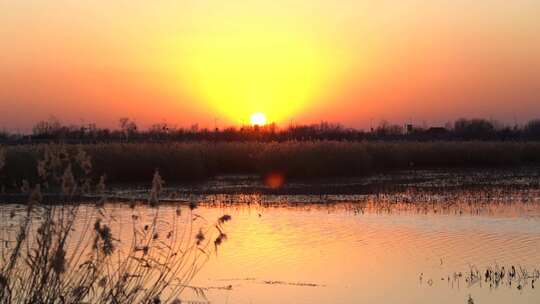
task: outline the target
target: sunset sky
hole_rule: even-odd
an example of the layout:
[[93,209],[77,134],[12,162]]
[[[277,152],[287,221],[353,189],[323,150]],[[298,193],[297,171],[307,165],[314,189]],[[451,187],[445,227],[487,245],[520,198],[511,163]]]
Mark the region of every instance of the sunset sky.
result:
[[67,124],[96,122],[99,126],[115,127],[119,117],[132,117],[143,127],[155,122],[166,122],[184,127],[196,123],[212,127],[216,118],[220,126],[247,124],[252,113],[260,112],[279,124],[318,122],[324,120],[364,128],[383,119],[399,123],[409,121],[434,125],[461,117],[480,117],[497,119],[509,123],[540,117],[540,1],[536,0],[270,0],[166,0],[161,1],[111,0],[76,1],[65,0],[0,0],[0,129],[29,130],[34,122],[54,116]]

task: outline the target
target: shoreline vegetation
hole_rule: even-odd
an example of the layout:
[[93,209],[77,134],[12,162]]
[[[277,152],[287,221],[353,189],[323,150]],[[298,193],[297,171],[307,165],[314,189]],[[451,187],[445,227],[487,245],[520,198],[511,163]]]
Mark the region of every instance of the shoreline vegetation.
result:
[[[230,215],[224,214],[214,221],[204,218],[196,213],[197,203],[186,206],[174,206],[174,212],[167,216],[161,214],[161,199],[164,182],[157,170],[153,175],[150,191],[146,195],[146,210],[134,205],[125,212],[131,212],[131,222],[119,223],[114,213],[106,207],[108,201],[104,176],[97,183],[91,179],[92,163],[88,154],[81,148],[48,145],[35,162],[38,178],[37,182],[23,180],[19,191],[26,197],[26,204],[18,211],[1,212],[0,273],[0,303],[183,303],[180,297],[187,288],[206,300],[204,289],[188,285],[210,258],[218,253],[218,248],[228,239],[223,226],[232,219]],[[91,195],[101,198],[90,208],[85,208],[75,197]],[[0,148],[0,172],[10,166],[10,153]],[[56,204],[47,204],[44,200],[44,193],[54,193],[60,198]]]
[[540,165],[540,142],[460,141],[438,141],[422,142],[400,141],[362,141],[358,142],[338,141],[241,142],[203,142],[119,143],[108,143],[77,145],[53,144],[16,145],[0,147],[0,161],[4,163],[0,176],[0,181],[8,192],[10,188],[20,189],[22,180],[34,185],[39,179],[39,163],[51,147],[67,155],[82,151],[87,155],[92,164],[91,178],[96,181],[102,176],[106,176],[107,183],[142,183],[150,180],[156,170],[170,183],[204,181],[220,175],[230,175],[245,174],[265,177],[276,173],[286,179],[309,179],[343,177],[358,177],[401,170],[465,168],[535,167]]
[[393,124],[383,120],[376,126],[371,126],[368,130],[346,127],[341,124],[322,121],[317,124],[291,124],[285,127],[272,123],[261,125],[246,125],[220,128],[217,124],[211,129],[194,124],[187,128],[165,122],[153,124],[146,129],[140,128],[136,122],[129,118],[121,118],[116,129],[98,127],[95,123],[65,125],[52,116],[49,120],[36,123],[30,133],[12,133],[6,130],[0,130],[0,144],[13,145],[47,143],[94,144],[98,143],[131,142],[184,142],[201,141],[224,142],[267,142],[312,141],[328,140],[333,141],[375,141],[379,140],[422,141],[442,140],[447,141],[540,141],[540,119],[533,119],[523,124],[509,125],[498,121],[478,118],[470,119],[463,118],[442,125],[412,124],[414,123]]

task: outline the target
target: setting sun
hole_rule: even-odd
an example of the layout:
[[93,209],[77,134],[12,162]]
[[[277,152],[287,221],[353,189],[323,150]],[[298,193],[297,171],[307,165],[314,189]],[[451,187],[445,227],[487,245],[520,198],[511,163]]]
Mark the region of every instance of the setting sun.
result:
[[266,124],[267,120],[266,115],[263,113],[258,112],[251,115],[250,121],[252,125],[257,126],[263,126]]

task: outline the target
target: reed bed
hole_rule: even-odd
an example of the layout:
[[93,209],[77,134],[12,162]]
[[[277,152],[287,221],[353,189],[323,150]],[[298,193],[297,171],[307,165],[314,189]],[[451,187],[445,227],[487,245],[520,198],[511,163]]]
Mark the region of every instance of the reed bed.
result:
[[[49,146],[41,147],[40,158],[35,159],[38,183],[22,180],[20,190],[28,196],[27,204],[19,206],[19,212],[0,210],[0,303],[37,303],[41,304],[90,303],[153,303],[181,303],[182,292],[188,287],[204,298],[204,290],[188,285],[192,279],[227,238],[223,225],[232,218],[225,214],[214,221],[206,219],[196,214],[197,203],[193,202],[188,206],[177,206],[171,217],[160,214],[162,189],[164,182],[158,172],[154,172],[151,189],[145,203],[151,208],[139,208],[135,205],[131,205],[131,223],[119,223],[116,216],[107,206],[105,178],[100,178],[95,184],[91,177],[92,165],[89,154],[81,147]],[[100,201],[91,206],[78,204],[71,199],[75,196],[89,194],[100,195]],[[61,199],[54,204],[43,204],[42,190],[61,193]],[[0,170],[10,165],[9,150],[5,159],[0,149]],[[27,151],[28,155],[35,152]]]
[[[147,182],[157,168],[164,178],[170,182],[203,180],[217,175],[232,174],[254,174],[262,176],[276,171],[290,178],[308,178],[361,176],[394,170],[417,168],[455,168],[517,166],[540,166],[540,143],[534,142],[360,142],[312,141],[262,143],[254,142],[185,142],[145,143],[118,143],[72,146],[67,149],[81,149],[86,152],[92,161],[94,179],[106,174],[108,182]],[[38,180],[37,163],[44,153],[44,145],[25,145],[5,147],[5,156],[6,162],[2,177],[5,185],[11,185],[24,178],[34,181]]]

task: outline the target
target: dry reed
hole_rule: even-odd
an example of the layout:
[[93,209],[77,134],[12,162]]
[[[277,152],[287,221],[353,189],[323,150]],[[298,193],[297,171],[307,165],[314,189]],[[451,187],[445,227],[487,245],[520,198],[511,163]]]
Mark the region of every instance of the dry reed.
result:
[[[196,142],[134,143],[130,144],[114,143],[63,147],[69,151],[80,150],[90,156],[93,166],[93,179],[105,174],[111,183],[126,182],[146,182],[158,168],[162,177],[170,182],[199,180],[225,174],[252,174],[263,175],[273,172],[279,172],[290,178],[311,178],[345,176],[361,176],[386,171],[416,168],[452,168],[516,166],[540,166],[540,143],[536,142],[384,142],[292,141],[263,143],[251,142]],[[41,145],[25,145],[6,148],[5,184],[11,185],[25,178],[37,182],[40,175],[35,170],[40,159],[47,161],[46,148]]]
[[[180,205],[170,219],[160,213],[160,197],[163,181],[156,171],[149,197],[150,212],[144,215],[135,205],[131,210],[132,214],[131,231],[121,230],[125,223],[118,223],[116,217],[106,206],[105,181],[103,176],[94,187],[90,178],[92,163],[88,154],[82,148],[72,149],[62,146],[44,147],[43,158],[37,161],[39,182],[33,184],[25,180],[23,184],[26,191],[31,190],[23,212],[12,213],[2,230],[0,265],[0,303],[180,303],[180,296],[191,280],[226,238],[223,225],[232,218],[226,214],[213,223],[195,223],[195,219],[202,218],[196,215],[195,206],[191,206],[183,215]],[[103,196],[100,202],[94,206],[84,206],[70,201],[74,195],[87,194],[90,190]],[[62,198],[58,204],[48,205],[42,204],[42,187],[61,192]],[[4,164],[2,154],[0,149],[0,165]]]

